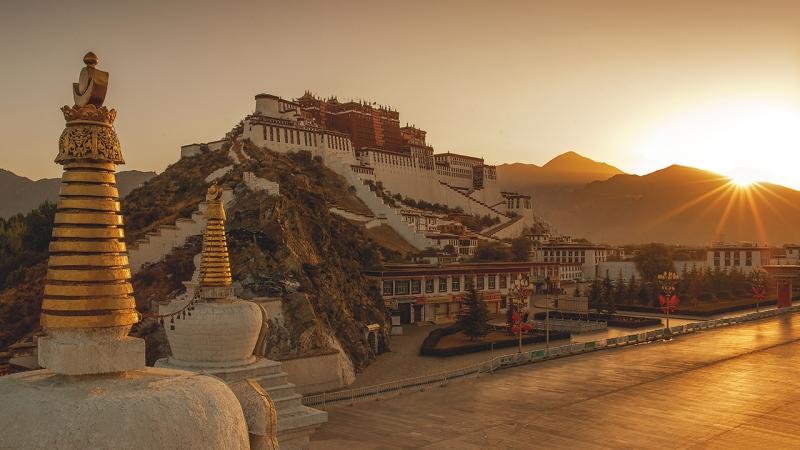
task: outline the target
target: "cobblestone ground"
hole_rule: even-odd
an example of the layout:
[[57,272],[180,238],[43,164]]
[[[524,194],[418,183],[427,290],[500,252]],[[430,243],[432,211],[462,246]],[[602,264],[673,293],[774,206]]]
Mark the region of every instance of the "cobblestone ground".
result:
[[377,401],[329,407],[329,422],[312,436],[312,449],[386,449],[649,448],[800,448],[800,313],[681,336],[674,340],[606,350],[500,371],[495,374]]

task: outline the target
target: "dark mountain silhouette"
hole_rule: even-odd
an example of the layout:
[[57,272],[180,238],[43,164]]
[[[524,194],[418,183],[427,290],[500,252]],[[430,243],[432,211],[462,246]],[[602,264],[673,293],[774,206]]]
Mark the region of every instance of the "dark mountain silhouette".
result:
[[554,158],[542,166],[521,163],[505,164],[497,166],[497,171],[501,189],[532,194],[558,192],[568,188],[578,187],[593,181],[604,180],[624,172],[617,168],[585,157],[573,151],[569,151]]
[[800,240],[800,192],[779,185],[760,183],[747,188],[737,187],[730,179],[715,173],[683,166],[674,165],[643,176],[620,174],[603,181],[595,181],[576,189],[572,189],[553,196],[538,198],[539,214],[562,233],[585,237],[597,242],[622,243],[660,242],[688,244],[703,244],[713,240],[769,242],[774,245]]
[[[25,213],[33,209],[46,200],[57,201],[60,182],[60,178],[51,178],[34,181],[28,178],[22,177],[4,169],[0,169],[0,218],[5,218],[20,213]],[[154,176],[156,172],[145,172],[134,170],[117,172],[117,185],[122,197]]]

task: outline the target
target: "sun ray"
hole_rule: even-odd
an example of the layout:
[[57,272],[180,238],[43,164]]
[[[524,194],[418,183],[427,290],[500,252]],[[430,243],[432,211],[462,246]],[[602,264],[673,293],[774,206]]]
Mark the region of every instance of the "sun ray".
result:
[[694,199],[668,211],[660,216],[650,221],[644,228],[651,229],[659,225],[700,203],[704,200],[712,196],[722,190],[731,188],[730,184],[723,184],[704,194]]
[[[729,195],[728,202],[725,208],[717,226],[713,234],[713,240],[715,241],[720,240],[721,235],[724,228],[727,222],[729,216],[732,210],[737,197],[739,194],[738,190],[733,189],[729,191]],[[715,201],[714,204],[718,203],[718,201]]]
[[755,224],[758,242],[768,242],[767,234],[764,226],[763,219],[756,201],[754,200],[753,195],[755,189],[745,189],[745,196],[750,208],[753,218],[753,223]]

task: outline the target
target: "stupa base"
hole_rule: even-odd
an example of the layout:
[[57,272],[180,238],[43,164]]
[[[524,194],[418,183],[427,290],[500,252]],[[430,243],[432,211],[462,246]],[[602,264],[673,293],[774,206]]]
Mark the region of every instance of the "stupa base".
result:
[[174,365],[170,358],[163,358],[156,362],[155,367],[175,368],[214,375],[231,385],[250,379],[258,383],[269,396],[275,406],[278,429],[277,437],[281,450],[304,450],[309,448],[310,437],[316,430],[320,426],[329,420],[326,412],[307,407],[302,404],[302,396],[295,392],[295,385],[289,382],[280,362],[261,358],[249,365],[230,367],[189,367],[181,365]]
[[82,375],[112,373],[138,369],[145,367],[145,343],[143,339],[130,337],[119,334],[127,332],[127,327],[118,327],[105,329],[92,328],[88,329],[48,330],[48,335],[40,337],[38,341],[38,360],[40,366],[64,375]]
[[72,448],[162,449],[182,448],[203,449],[249,449],[249,439],[242,410],[235,395],[225,384],[214,378],[190,372],[163,369],[143,368],[122,373],[73,377],[56,374],[49,370],[29,371],[0,378],[0,429],[4,430],[1,447],[17,449]]

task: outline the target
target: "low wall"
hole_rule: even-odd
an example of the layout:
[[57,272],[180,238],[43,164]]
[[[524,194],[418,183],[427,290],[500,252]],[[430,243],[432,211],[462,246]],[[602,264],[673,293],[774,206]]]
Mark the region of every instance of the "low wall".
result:
[[342,372],[339,368],[338,351],[323,354],[280,360],[283,369],[288,375],[289,381],[296,385],[296,391],[303,395],[335,390],[343,388],[347,383]]

